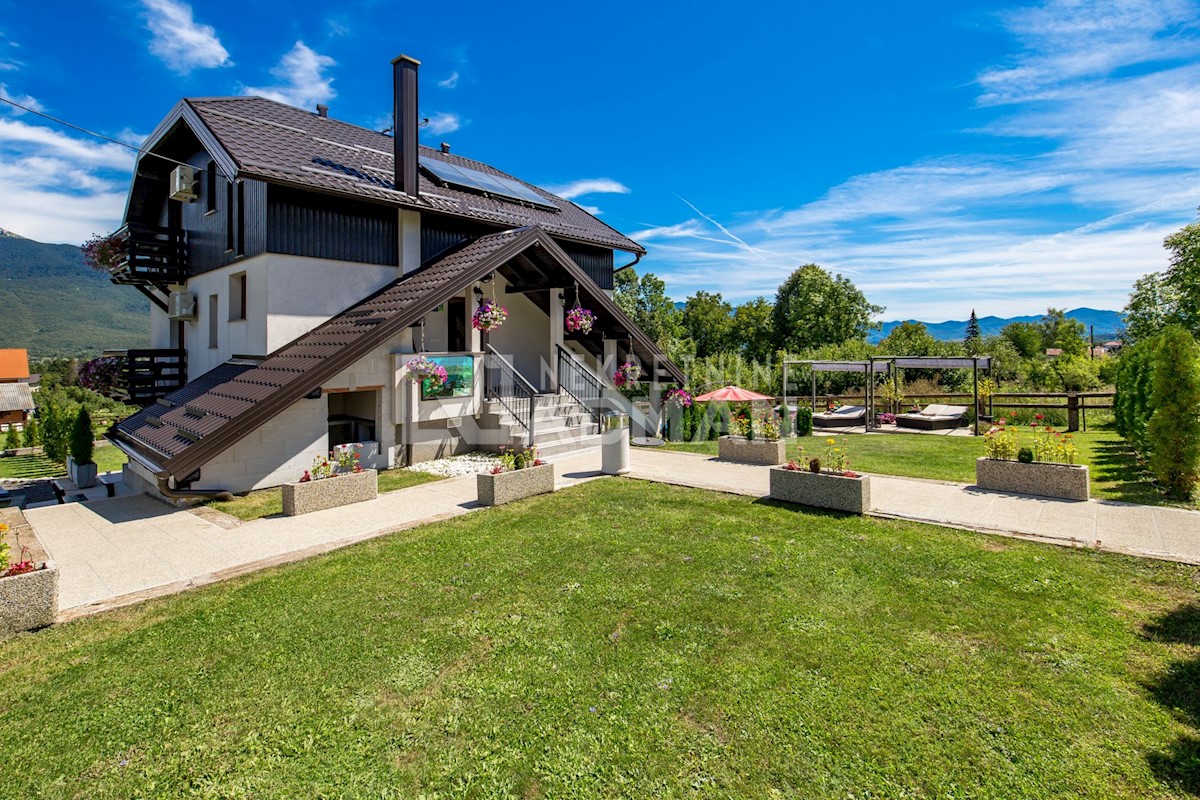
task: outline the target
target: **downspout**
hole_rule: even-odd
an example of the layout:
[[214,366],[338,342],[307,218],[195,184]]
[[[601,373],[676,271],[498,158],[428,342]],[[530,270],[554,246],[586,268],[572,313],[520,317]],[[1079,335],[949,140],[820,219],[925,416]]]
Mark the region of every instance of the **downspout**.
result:
[[642,258],[642,254],[635,254],[634,260],[628,264],[625,265],[618,268],[614,269],[614,273],[622,271],[626,269],[631,268],[638,264]]
[[233,501],[234,495],[227,490],[211,489],[173,489],[168,486],[170,476],[157,475],[157,490],[165,497],[175,500],[184,499],[215,499],[225,501]]

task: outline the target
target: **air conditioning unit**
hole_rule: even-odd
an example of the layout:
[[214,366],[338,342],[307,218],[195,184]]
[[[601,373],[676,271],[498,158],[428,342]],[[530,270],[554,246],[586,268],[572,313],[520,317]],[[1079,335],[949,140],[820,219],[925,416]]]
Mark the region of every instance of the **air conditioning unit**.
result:
[[196,303],[194,294],[187,291],[175,291],[170,294],[168,302],[168,317],[173,320],[194,320],[196,316]]
[[179,165],[174,168],[170,174],[169,195],[171,199],[187,202],[192,202],[198,198],[196,191],[196,168],[185,165]]

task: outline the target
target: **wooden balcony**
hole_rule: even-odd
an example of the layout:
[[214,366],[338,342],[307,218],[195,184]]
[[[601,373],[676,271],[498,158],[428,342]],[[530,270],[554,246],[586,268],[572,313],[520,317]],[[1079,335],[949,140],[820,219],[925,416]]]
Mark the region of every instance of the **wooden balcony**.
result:
[[125,351],[106,351],[104,355],[119,357],[124,359],[111,396],[122,401],[143,406],[152,404],[158,399],[183,387],[187,381],[187,354],[185,349],[137,349]]
[[112,283],[140,286],[154,286],[161,289],[170,284],[185,283],[187,276],[187,256],[183,231],[131,223],[124,227],[114,235],[120,243],[119,256],[111,271]]

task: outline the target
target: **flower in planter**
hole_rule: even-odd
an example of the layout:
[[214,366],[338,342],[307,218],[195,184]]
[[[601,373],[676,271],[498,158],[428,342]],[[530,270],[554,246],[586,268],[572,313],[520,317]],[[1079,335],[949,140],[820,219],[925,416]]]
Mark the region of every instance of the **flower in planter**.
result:
[[498,328],[506,321],[508,313],[506,309],[491,299],[484,299],[474,313],[472,323],[474,328],[483,332],[489,332]]
[[406,367],[408,373],[414,376],[419,380],[429,380],[434,388],[441,387],[448,379],[448,374],[445,367],[422,355],[407,362]]
[[586,335],[590,333],[597,317],[589,310],[577,305],[566,314],[564,325],[567,331]]
[[681,388],[676,388],[668,391],[665,396],[664,401],[668,406],[684,408],[691,407],[693,403],[692,395],[686,390]]
[[792,459],[782,466],[783,469],[790,471],[803,471],[802,467],[796,460]]
[[641,369],[635,362],[627,361],[617,368],[613,376],[613,382],[619,388],[624,388],[633,385],[641,373]]
[[506,471],[513,471],[545,464],[537,455],[537,447],[533,446],[519,451],[506,447],[501,447],[499,457],[499,464],[492,470],[492,474],[499,474]]

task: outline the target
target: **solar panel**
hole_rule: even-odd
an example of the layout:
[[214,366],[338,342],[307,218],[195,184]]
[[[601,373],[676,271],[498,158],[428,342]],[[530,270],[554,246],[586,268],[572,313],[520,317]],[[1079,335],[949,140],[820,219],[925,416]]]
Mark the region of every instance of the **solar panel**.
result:
[[420,157],[420,165],[444,183],[475,190],[489,194],[519,200],[553,210],[559,210],[551,202],[527,187],[515,181],[436,159]]

